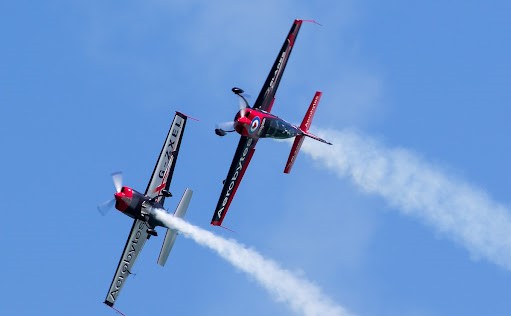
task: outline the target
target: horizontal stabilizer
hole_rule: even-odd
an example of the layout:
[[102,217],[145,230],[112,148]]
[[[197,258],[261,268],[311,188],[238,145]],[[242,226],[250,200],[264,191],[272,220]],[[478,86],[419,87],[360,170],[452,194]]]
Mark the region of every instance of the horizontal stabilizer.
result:
[[302,134],[296,136],[290,153],[283,173],[290,173],[292,167],[294,163],[302,145],[305,136],[309,137],[327,144],[332,144],[308,132],[321,97],[323,92],[317,91],[316,92],[304,117],[300,127]]
[[296,136],[289,156],[285,167],[284,172],[285,173],[289,174],[299,152],[304,139],[304,135],[300,135]]
[[302,122],[300,126],[300,129],[305,132],[307,132],[308,131],[310,127],[315,113],[321,97],[322,96],[322,92],[318,91],[317,90],[306,113]]
[[304,134],[304,135],[311,138],[326,144],[331,145],[332,145],[332,143],[325,140],[317,136],[307,132],[305,133]]
[[[178,234],[177,230],[168,227],[165,237],[160,253],[158,260],[158,265],[164,266],[167,260],[169,254],[173,246]],[[184,194],[174,214],[175,217],[184,218],[192,196],[193,191],[189,189],[186,189]]]
[[[310,133],[308,131],[310,127],[315,113],[321,97],[323,92],[317,91],[316,92],[305,115],[303,120],[300,126],[300,130],[302,131],[305,136],[312,138],[316,140],[327,144],[331,145],[333,144],[327,141],[326,141],[321,138]],[[296,145],[296,140],[295,143]],[[294,144],[293,147],[294,149]],[[299,146],[298,149],[299,151]]]

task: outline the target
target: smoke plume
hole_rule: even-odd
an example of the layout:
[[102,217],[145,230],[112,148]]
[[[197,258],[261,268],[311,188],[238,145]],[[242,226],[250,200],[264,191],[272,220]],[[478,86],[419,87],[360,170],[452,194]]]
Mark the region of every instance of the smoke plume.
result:
[[472,185],[463,180],[446,173],[407,150],[387,148],[375,140],[352,131],[331,131],[319,131],[319,135],[332,142],[334,146],[329,146],[313,141],[305,141],[302,149],[316,161],[342,178],[349,178],[365,192],[381,196],[393,207],[408,215],[418,218],[468,249],[474,258],[484,258],[507,269],[511,269],[511,217],[506,207],[491,199],[483,190]]
[[265,258],[254,250],[248,248],[232,239],[227,240],[212,233],[190,224],[165,212],[158,212],[156,216],[170,227],[175,228],[198,243],[211,249],[234,266],[253,277],[259,283],[272,294],[277,301],[283,302],[289,305],[293,311],[305,315],[322,315],[345,316],[350,315],[345,309],[333,302],[322,293],[320,289],[310,282],[294,275],[290,272],[282,268],[275,262]]

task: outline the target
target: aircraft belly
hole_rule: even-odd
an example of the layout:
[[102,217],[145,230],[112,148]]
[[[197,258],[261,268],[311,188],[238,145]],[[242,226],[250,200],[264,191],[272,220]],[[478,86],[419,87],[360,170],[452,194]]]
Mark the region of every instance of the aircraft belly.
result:
[[158,208],[153,208],[150,213],[150,215],[149,224],[155,227],[159,226],[168,228],[166,224],[160,220],[158,218],[157,213],[161,213],[168,214],[166,211],[166,210]]

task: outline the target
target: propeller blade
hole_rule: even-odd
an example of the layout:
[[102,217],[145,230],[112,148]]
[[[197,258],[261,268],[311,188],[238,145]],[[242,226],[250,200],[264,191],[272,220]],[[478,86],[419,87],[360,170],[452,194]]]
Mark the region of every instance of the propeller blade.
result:
[[115,203],[115,199],[111,199],[99,205],[98,206],[98,210],[104,217],[106,214],[111,209],[112,209]]
[[114,185],[116,189],[116,193],[118,193],[121,191],[122,187],[123,180],[123,176],[122,172],[116,172],[111,174]]
[[230,122],[226,122],[218,123],[216,127],[224,131],[233,131],[234,129],[234,122],[232,121],[228,121]]
[[250,107],[242,89],[237,87],[233,87],[235,88],[232,88],[233,93],[235,93],[239,98],[239,102],[240,114],[241,116],[245,116],[245,109]]
[[244,116],[245,112],[245,110],[247,107],[246,103],[243,98],[242,98],[240,94],[239,97],[239,107],[241,112],[241,116]]

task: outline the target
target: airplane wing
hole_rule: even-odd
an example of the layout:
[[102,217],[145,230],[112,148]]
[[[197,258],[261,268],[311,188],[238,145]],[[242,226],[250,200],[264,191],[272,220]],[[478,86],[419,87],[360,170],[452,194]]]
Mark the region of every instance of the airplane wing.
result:
[[123,252],[118,265],[113,279],[105,300],[104,303],[111,307],[113,306],[125,282],[129,275],[138,255],[142,249],[149,235],[147,235],[145,222],[140,220],[134,220],[134,223],[132,227]]
[[237,148],[226,179],[225,179],[223,188],[216,208],[212,219],[211,224],[216,226],[220,226],[226,214],[232,200],[253,155],[257,141],[257,139],[250,138],[242,135]]
[[254,105],[253,108],[270,112],[272,107],[277,89],[283,74],[300,28],[303,21],[296,19],[294,22],[285,41],[266,80]]
[[[179,112],[176,112],[175,116],[170,128],[149,182],[146,190],[145,195],[151,198],[157,196],[163,189],[168,190],[171,182],[178,154],[186,123],[187,116]],[[161,196],[156,200],[163,205],[165,197]]]

